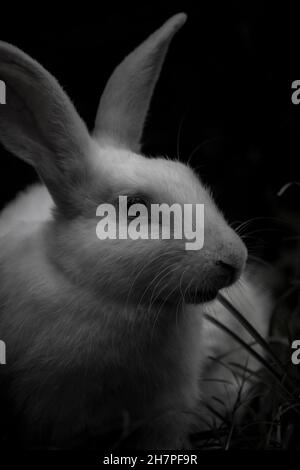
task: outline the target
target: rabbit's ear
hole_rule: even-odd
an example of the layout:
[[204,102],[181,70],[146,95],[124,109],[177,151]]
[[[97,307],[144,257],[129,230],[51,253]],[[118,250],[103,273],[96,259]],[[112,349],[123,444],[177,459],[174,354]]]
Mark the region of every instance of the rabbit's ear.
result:
[[153,91],[161,69],[168,47],[173,36],[186,21],[186,16],[183,12],[171,18],[128,56],[124,60],[114,71],[108,82],[101,98],[95,124],[94,137],[101,142],[106,141],[133,151],[138,151],[140,147],[140,141],[146,117]]
[[73,105],[54,77],[49,74],[42,66],[20,50],[11,45],[0,41],[0,78],[6,84],[6,104],[0,104],[0,140],[5,147],[20,158],[33,165],[48,187],[57,205],[67,207],[71,202],[72,195],[68,193],[70,187],[81,179],[85,172],[85,157],[88,150],[90,138],[85,125],[77,113]]

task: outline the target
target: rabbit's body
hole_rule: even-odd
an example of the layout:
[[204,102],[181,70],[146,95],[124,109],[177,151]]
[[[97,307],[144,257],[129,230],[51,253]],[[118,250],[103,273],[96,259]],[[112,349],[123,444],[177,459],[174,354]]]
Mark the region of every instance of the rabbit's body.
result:
[[[60,442],[88,429],[103,433],[129,417],[136,426],[145,421],[149,426],[148,446],[181,446],[195,414],[199,394],[198,385],[199,369],[202,356],[200,337],[202,317],[196,306],[189,306],[174,311],[174,306],[156,304],[150,309],[146,306],[128,303],[125,310],[124,301],[117,302],[115,297],[90,289],[66,274],[67,267],[59,257],[57,249],[52,254],[47,239],[51,233],[51,198],[46,198],[44,188],[33,187],[31,191],[18,198],[9,209],[13,231],[1,236],[0,276],[1,280],[0,296],[2,303],[0,322],[0,331],[6,342],[8,354],[8,364],[6,373],[14,378],[11,383],[11,391],[16,402],[17,410],[25,415],[27,424],[33,433],[47,428],[55,442]],[[46,214],[41,213],[41,221],[32,220],[33,197],[44,196]],[[161,420],[164,424],[163,431],[159,431]],[[22,207],[22,220],[17,221]],[[7,221],[7,212],[0,222]],[[41,200],[36,199],[39,209]],[[151,437],[151,428],[156,430]],[[28,431],[27,438],[32,437]]]
[[0,215],[0,230],[1,236],[8,232],[12,231],[15,224],[17,224],[36,221],[39,222],[47,220],[51,217],[51,210],[53,209],[54,205],[53,201],[48,191],[44,185],[40,184],[36,184],[31,186],[21,193],[3,209]]
[[[172,18],[123,61],[112,75],[101,98],[94,134],[90,135],[69,99],[52,76],[36,62],[12,46],[0,42],[0,76],[8,85],[7,104],[0,107],[0,139],[10,151],[35,166],[46,186],[35,185],[6,207],[0,217],[0,307],[0,333],[7,346],[7,365],[1,369],[16,416],[21,416],[23,438],[48,444],[73,445],[75,437],[105,436],[117,428],[131,433],[136,429],[134,445],[138,447],[171,449],[183,446],[197,418],[197,406],[202,391],[200,379],[205,357],[214,346],[203,335],[203,314],[208,305],[215,310],[220,309],[217,302],[212,303],[220,289],[233,285],[244,270],[247,254],[244,244],[227,223],[193,170],[179,162],[161,158],[146,158],[139,153],[141,135],[151,96],[171,38],[185,20],[185,15],[179,14]],[[185,239],[98,239],[96,235],[98,204],[109,203],[117,208],[119,195],[141,199],[146,207],[154,203],[201,204],[205,206],[204,247],[199,251],[185,250]],[[161,225],[150,220],[158,231]],[[233,296],[239,296],[238,291],[233,287]]]
[[[124,301],[116,302],[116,298],[86,287],[68,275],[69,263],[64,264],[64,255],[55,247],[51,254],[52,242],[47,240],[51,233],[53,201],[44,185],[35,185],[8,205],[0,218],[1,238],[0,277],[2,281],[0,291],[1,304],[0,331],[6,342],[8,353],[8,366],[5,373],[14,378],[10,384],[16,407],[16,412],[25,415],[27,439],[44,439],[61,445],[87,432],[102,434],[127,425],[126,431],[131,432],[144,423],[145,435],[140,435],[140,447],[182,447],[198,415],[199,397],[209,404],[212,396],[230,397],[229,410],[239,391],[239,383],[233,383],[228,394],[227,387],[219,383],[218,379],[232,381],[231,373],[219,364],[211,363],[207,357],[219,357],[234,349],[234,343],[222,332],[203,319],[203,312],[213,314],[245,340],[252,340],[217,302],[209,303],[208,307],[191,305],[179,306],[155,304],[150,311],[148,306],[129,304],[124,309]],[[237,304],[241,311],[249,313],[252,322],[262,334],[266,334],[266,302],[248,282],[246,302]],[[229,356],[240,364],[257,365],[243,350],[238,349]],[[231,300],[236,301],[242,295],[238,288],[231,288]],[[203,411],[205,423],[210,417]],[[206,384],[206,378],[217,380]],[[76,268],[71,271],[76,277]],[[82,245],[78,245],[77,256]],[[201,373],[205,380],[201,384]]]

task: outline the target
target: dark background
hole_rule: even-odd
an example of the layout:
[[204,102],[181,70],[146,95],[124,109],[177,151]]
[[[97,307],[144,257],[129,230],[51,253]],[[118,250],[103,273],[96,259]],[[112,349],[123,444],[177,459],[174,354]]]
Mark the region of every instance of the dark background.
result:
[[[173,41],[154,96],[145,131],[143,152],[150,155],[179,156],[182,161],[189,160],[201,177],[212,189],[217,202],[231,223],[248,221],[246,242],[251,253],[270,262],[273,270],[266,271],[272,285],[272,296],[277,287],[270,329],[270,337],[276,334],[286,340],[274,344],[274,350],[287,366],[290,374],[295,376],[294,389],[297,402],[289,417],[281,389],[272,382],[266,382],[271,393],[258,407],[257,418],[264,423],[273,422],[279,434],[286,437],[287,446],[299,448],[299,372],[290,361],[290,341],[300,337],[299,313],[300,309],[300,187],[292,186],[281,198],[277,194],[281,187],[291,181],[300,181],[300,106],[291,104],[292,82],[300,78],[300,16],[294,2],[269,2],[258,0],[171,2],[124,2],[122,7],[114,1],[83,2],[66,5],[46,1],[30,9],[27,1],[22,8],[12,0],[9,5],[0,5],[0,39],[13,43],[43,64],[60,81],[91,130],[101,93],[115,66],[134,48],[173,14],[184,11],[188,14],[188,21]],[[37,177],[33,169],[8,153],[0,145],[0,208]],[[259,442],[268,436],[267,428],[258,429],[249,426],[250,437],[245,433],[246,448],[251,447],[252,429]],[[288,422],[280,421],[283,413]]]
[[[263,241],[263,256],[268,246],[273,254],[286,227],[281,222],[285,220],[290,228],[299,221],[300,207],[300,188],[291,187],[281,199],[276,194],[286,182],[300,180],[300,107],[291,103],[291,82],[300,77],[300,17],[292,4],[277,5],[261,1],[241,2],[236,0],[227,2],[172,2],[124,3],[122,7],[114,2],[109,5],[102,2],[75,4],[62,13],[61,7],[46,3],[29,12],[27,5],[23,13],[15,4],[11,11],[2,11],[0,38],[16,45],[38,60],[60,81],[89,127],[92,128],[99,99],[107,79],[116,65],[136,46],[173,14],[184,10],[188,15],[188,21],[173,41],[160,79],[155,92],[144,136],[144,153],[152,155],[180,156],[183,161],[190,160],[205,182],[211,186],[217,202],[231,223],[253,218],[254,230]],[[0,207],[36,177],[35,171],[0,147]]]

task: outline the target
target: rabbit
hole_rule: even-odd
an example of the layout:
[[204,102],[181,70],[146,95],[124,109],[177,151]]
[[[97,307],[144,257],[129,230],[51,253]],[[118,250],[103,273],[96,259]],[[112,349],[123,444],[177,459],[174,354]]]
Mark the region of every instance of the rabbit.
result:
[[[171,40],[186,21],[186,14],[180,13],[172,17],[121,62],[108,81],[101,98],[93,132],[89,131],[56,79],[37,62],[12,45],[0,41],[0,77],[7,85],[6,105],[0,105],[0,141],[10,152],[34,167],[42,181],[21,194],[4,208],[0,217],[0,336],[6,345],[8,363],[0,368],[1,376],[6,385],[14,414],[19,420],[22,446],[37,442],[50,446],[67,447],[94,435],[102,442],[117,429],[122,429],[121,438],[133,436],[131,443],[136,449],[178,449],[190,446],[188,436],[198,422],[197,409],[201,395],[201,375],[210,345],[206,342],[204,313],[210,308],[218,314],[217,294],[224,288],[230,290],[245,271],[247,250],[242,240],[229,225],[215,204],[210,192],[189,165],[162,157],[145,157],[141,151],[142,133],[151,98]],[[96,236],[96,207],[103,202],[117,205],[118,195],[128,195],[128,202],[137,200],[146,205],[153,203],[201,203],[205,206],[204,245],[200,251],[185,250],[185,239],[113,239],[99,240]]]

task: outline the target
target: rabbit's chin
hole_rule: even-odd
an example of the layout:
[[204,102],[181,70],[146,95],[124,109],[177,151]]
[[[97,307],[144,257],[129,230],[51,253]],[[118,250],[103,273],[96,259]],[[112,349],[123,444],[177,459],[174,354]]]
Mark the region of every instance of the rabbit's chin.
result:
[[[215,288],[210,288],[202,289],[191,287],[184,293],[184,304],[202,304],[210,302],[216,299],[217,295],[218,295],[219,289]],[[171,296],[168,295],[167,298],[163,298],[157,299],[158,303],[163,302],[164,305],[168,305],[177,304],[183,300],[182,291],[175,293]]]
[[216,298],[219,291],[218,289],[208,289],[204,290],[192,288],[186,292],[185,297],[185,303],[188,304],[200,304],[210,302],[214,300]]

